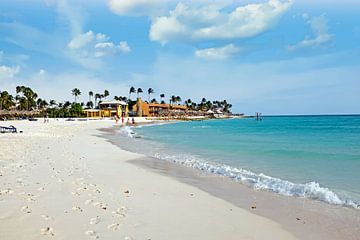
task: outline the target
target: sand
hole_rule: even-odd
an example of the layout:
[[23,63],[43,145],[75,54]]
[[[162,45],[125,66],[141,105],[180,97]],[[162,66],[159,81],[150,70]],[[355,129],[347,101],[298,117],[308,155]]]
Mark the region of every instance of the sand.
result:
[[145,157],[121,149],[100,137],[97,129],[114,126],[114,121],[100,121],[74,122],[56,121],[51,119],[50,123],[21,121],[15,122],[0,122],[1,125],[13,125],[24,132],[17,134],[0,134],[0,240],[61,239],[288,239],[296,239],[291,233],[285,230],[276,222],[241,208],[190,185],[180,182],[175,179],[132,164],[128,161]]

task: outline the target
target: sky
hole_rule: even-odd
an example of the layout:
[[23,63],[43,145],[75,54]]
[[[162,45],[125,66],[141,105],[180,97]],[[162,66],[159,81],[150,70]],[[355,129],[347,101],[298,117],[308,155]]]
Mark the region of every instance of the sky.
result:
[[155,90],[154,98],[164,93],[167,99],[172,95],[179,95],[184,100],[200,101],[203,97],[213,100],[227,100],[233,104],[232,112],[250,114],[257,112],[265,114],[339,114],[360,113],[360,0],[319,0],[315,1],[305,0],[201,0],[195,1],[151,0],[0,0],[0,91],[7,90],[13,94],[17,85],[31,86],[43,99],[61,101],[72,100],[71,90],[78,87],[81,91],[80,101],[88,102],[88,92],[102,93],[105,89],[110,91],[110,96],[128,96],[129,87],[142,88],[145,93],[150,86]]

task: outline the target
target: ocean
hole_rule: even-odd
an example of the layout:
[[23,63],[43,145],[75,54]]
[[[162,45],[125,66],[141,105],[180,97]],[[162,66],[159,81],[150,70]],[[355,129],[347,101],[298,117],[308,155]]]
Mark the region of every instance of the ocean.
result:
[[123,139],[122,147],[127,150],[140,153],[157,158],[227,177],[252,188],[275,192],[282,195],[309,198],[333,204],[359,208],[360,200],[360,116],[274,116],[264,117],[262,121],[256,121],[250,118],[246,119],[234,119],[182,122],[135,127],[126,127],[118,130],[118,137]]

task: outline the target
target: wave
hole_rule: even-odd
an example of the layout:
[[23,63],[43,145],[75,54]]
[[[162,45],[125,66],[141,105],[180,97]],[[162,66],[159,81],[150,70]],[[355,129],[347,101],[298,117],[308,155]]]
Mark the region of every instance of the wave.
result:
[[322,187],[319,183],[315,182],[301,183],[299,184],[278,178],[268,176],[262,173],[258,174],[245,169],[233,167],[223,164],[216,163],[204,160],[191,155],[183,154],[173,154],[175,155],[160,153],[155,153],[153,157],[160,159],[169,161],[203,171],[227,177],[233,180],[241,183],[258,190],[265,190],[274,192],[286,196],[290,196],[313,199],[331,204],[352,207],[360,210],[360,203],[338,195],[334,192],[326,187]]
[[125,126],[121,128],[120,131],[120,132],[125,134],[127,136],[131,138],[133,138],[133,135],[135,135],[135,133],[132,129],[132,127],[126,126]]

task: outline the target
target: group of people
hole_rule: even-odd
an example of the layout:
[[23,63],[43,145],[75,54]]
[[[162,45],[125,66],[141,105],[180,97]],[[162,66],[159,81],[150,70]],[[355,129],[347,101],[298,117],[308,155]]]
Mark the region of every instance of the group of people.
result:
[[[135,120],[133,116],[130,123],[130,118],[127,118],[126,125],[131,125],[129,124],[135,125],[135,123],[136,125]],[[115,115],[115,120],[117,125],[120,119],[118,115]],[[125,125],[125,118],[123,117],[121,118],[122,124],[123,125]]]

